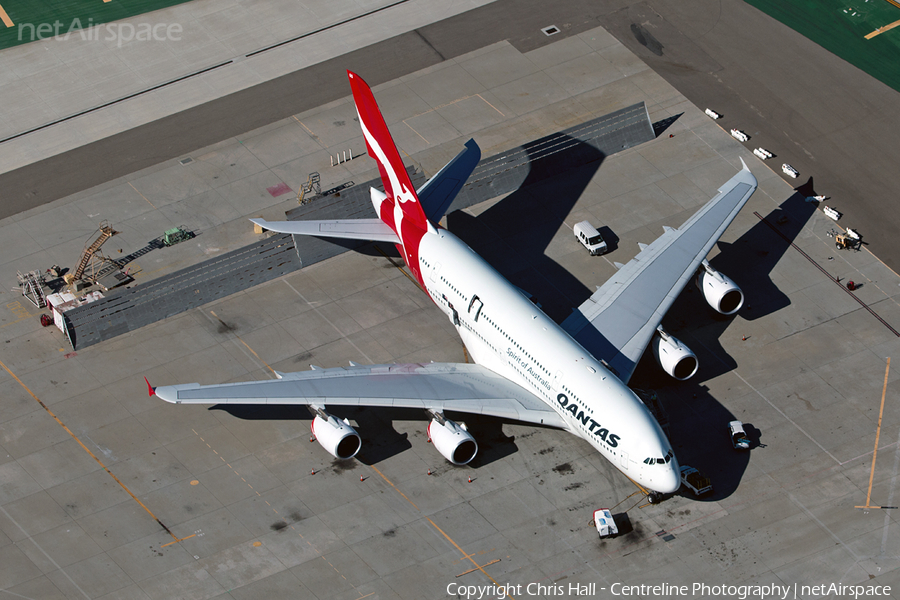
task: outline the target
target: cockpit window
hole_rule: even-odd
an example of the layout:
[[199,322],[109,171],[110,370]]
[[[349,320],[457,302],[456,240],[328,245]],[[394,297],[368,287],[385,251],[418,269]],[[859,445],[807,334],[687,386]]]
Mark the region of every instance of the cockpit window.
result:
[[674,453],[670,448],[664,458],[655,458],[651,457],[644,459],[644,463],[649,465],[660,464],[669,464],[674,456]]

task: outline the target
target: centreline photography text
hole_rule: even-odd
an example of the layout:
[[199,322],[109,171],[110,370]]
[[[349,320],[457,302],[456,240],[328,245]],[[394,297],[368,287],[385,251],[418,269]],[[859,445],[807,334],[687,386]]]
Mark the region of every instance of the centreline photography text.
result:
[[657,584],[630,584],[616,583],[600,585],[596,583],[545,583],[533,582],[528,584],[482,585],[465,585],[457,583],[449,583],[445,589],[449,597],[467,600],[499,600],[522,597],[588,597],[601,598],[624,597],[654,597],[727,598],[739,600],[766,600],[770,599],[791,600],[823,597],[846,598],[891,597],[892,587],[887,585],[826,583],[781,585],[777,584],[749,585],[711,584],[696,582],[689,585]]

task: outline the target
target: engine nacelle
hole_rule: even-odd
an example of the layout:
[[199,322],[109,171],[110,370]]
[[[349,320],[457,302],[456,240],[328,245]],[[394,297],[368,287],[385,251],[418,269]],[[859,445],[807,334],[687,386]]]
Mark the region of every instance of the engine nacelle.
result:
[[347,420],[341,420],[321,409],[315,408],[316,413],[311,425],[312,432],[319,444],[332,455],[339,459],[348,459],[354,457],[361,448],[361,438]]
[[729,315],[735,314],[742,306],[744,299],[742,291],[732,280],[720,272],[714,269],[704,260],[698,273],[696,282],[708,304],[720,314]]
[[476,455],[478,448],[477,443],[464,427],[453,421],[445,418],[439,413],[432,413],[433,419],[429,424],[427,430],[428,437],[435,447],[447,460],[456,465],[464,465],[470,462]]
[[687,380],[695,374],[698,368],[698,361],[696,355],[678,339],[672,336],[659,327],[651,343],[656,360],[666,373],[678,380]]

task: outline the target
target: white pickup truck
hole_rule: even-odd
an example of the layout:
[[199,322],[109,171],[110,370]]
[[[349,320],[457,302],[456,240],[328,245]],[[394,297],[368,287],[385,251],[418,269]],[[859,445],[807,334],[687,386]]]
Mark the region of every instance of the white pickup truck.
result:
[[686,487],[693,491],[694,495],[698,497],[713,490],[713,487],[709,478],[704,476],[695,468],[685,465],[680,468],[682,484]]

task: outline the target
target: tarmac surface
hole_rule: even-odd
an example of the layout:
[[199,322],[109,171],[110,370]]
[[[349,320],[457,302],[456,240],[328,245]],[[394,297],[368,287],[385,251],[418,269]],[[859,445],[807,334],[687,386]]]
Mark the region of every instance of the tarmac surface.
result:
[[[456,584],[522,586],[512,597],[575,597],[570,585],[597,584],[596,597],[612,597],[613,584],[798,585],[797,598],[825,597],[798,587],[832,583],[900,587],[900,543],[893,511],[853,508],[895,504],[900,451],[897,369],[886,371],[887,358],[898,353],[900,278],[869,251],[837,252],[828,233],[836,226],[775,173],[601,27],[527,51],[502,41],[383,83],[374,90],[403,154],[432,174],[473,136],[487,156],[643,100],[653,120],[669,124],[656,140],[447,217],[447,225],[559,319],[627,260],[668,225],[677,227],[746,161],[760,181],[759,189],[725,235],[711,262],[744,287],[747,303],[734,319],[717,319],[689,287],[669,313],[664,325],[697,352],[701,365],[695,380],[675,383],[643,360],[631,384],[657,390],[669,411],[671,436],[679,459],[711,475],[716,491],[699,501],[686,493],[649,506],[634,485],[584,443],[563,432],[486,419],[466,419],[482,450],[470,467],[452,468],[427,443],[421,414],[367,410],[346,413],[364,438],[358,461],[334,462],[306,433],[310,417],[301,410],[234,411],[170,405],[148,395],[145,383],[218,382],[270,377],[272,372],[347,364],[467,360],[455,331],[392,259],[377,250],[346,254],[73,354],[59,331],[37,325],[37,312],[14,292],[0,291],[0,385],[0,593],[25,598],[460,598]],[[132,254],[165,229],[182,224],[199,232],[196,239],[138,257],[132,271],[140,282],[258,240],[245,217],[281,218],[298,200],[266,191],[283,182],[296,191],[314,170],[322,173],[322,189],[373,178],[373,165],[365,156],[331,168],[325,154],[363,145],[345,89],[339,99],[191,153],[192,163],[163,162],[0,220],[0,279],[14,281],[15,271],[73,264],[101,217],[123,232],[107,244]],[[592,257],[572,238],[571,225],[586,218],[603,228],[613,248],[608,256]],[[627,515],[621,537],[600,541],[587,521],[600,506]],[[734,417],[746,422],[754,447],[748,454],[731,451],[725,424]],[[844,285],[850,278],[863,286],[851,295]]]
[[[342,28],[328,29],[296,44],[280,47],[260,64],[248,57],[265,42],[257,36],[229,45],[230,36],[212,45],[207,32],[182,49],[178,60],[134,67],[149,87],[166,81],[159,68],[174,62],[171,73],[181,75],[234,60],[225,68],[81,118],[67,127],[56,126],[2,146],[11,153],[0,162],[0,187],[6,190],[0,216],[8,216],[209,145],[343,97],[341,82],[346,67],[364,74],[375,85],[505,39],[524,52],[551,41],[539,29],[557,23],[560,36],[574,35],[600,24],[695,104],[723,114],[722,127],[743,129],[751,138],[747,146],[762,146],[775,154],[774,162],[791,164],[801,173],[796,186],[813,179],[810,188],[831,198],[830,202],[895,271],[900,271],[900,254],[894,233],[900,228],[900,213],[894,209],[895,190],[900,189],[900,172],[894,167],[895,141],[900,133],[899,93],[740,0],[561,1],[499,0],[432,22],[419,16],[449,10],[449,3],[418,2],[362,2],[358,21],[340,13],[325,16],[289,11],[288,21],[297,20],[297,27],[350,19]],[[10,98],[7,105],[26,116],[11,122],[31,122],[37,106],[61,117],[72,113],[70,95]],[[84,98],[112,99],[140,91],[140,85],[121,87],[103,82],[75,96],[75,106],[97,106]],[[36,90],[46,89],[50,69],[33,75],[23,66],[23,83]],[[217,13],[213,24],[241,29],[247,18],[232,10],[234,23]],[[403,33],[380,37],[374,32],[394,29]],[[266,11],[260,17],[277,22],[279,15]],[[203,8],[184,18],[201,20]],[[322,46],[339,49],[322,57]],[[60,175],[52,179],[41,176],[49,171]],[[126,54],[137,61],[137,48]]]

